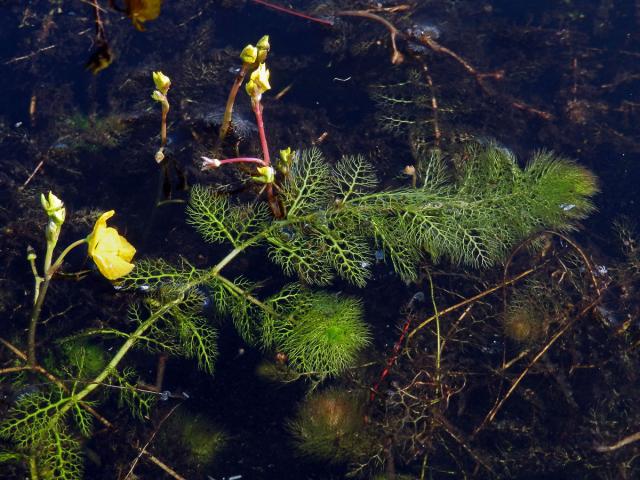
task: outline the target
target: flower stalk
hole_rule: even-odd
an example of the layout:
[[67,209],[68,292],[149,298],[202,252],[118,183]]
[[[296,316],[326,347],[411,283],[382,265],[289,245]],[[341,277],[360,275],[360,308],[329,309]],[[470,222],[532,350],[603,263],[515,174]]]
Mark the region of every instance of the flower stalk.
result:
[[235,79],[229,94],[225,107],[222,123],[219,130],[218,137],[214,151],[218,152],[230,128],[231,124],[235,100],[240,89],[248,73],[255,69],[265,61],[270,48],[269,39],[269,35],[264,35],[255,46],[249,44],[241,51],[240,58],[242,61],[242,65]]
[[162,108],[161,127],[161,145],[155,155],[155,159],[157,163],[161,163],[164,159],[164,149],[167,143],[167,119],[170,106],[168,99],[168,92],[171,86],[171,82],[169,77],[165,75],[160,71],[155,71],[152,76],[156,89],[152,94],[152,99],[160,103]]
[[31,266],[34,278],[34,303],[30,317],[27,346],[27,364],[31,369],[35,369],[37,365],[36,348],[37,327],[49,286],[56,272],[62,265],[69,252],[82,245],[89,244],[89,255],[93,258],[102,274],[110,280],[116,279],[130,272],[133,267],[129,262],[135,253],[135,249],[124,238],[120,236],[115,229],[106,227],[106,220],[113,215],[113,211],[107,212],[99,218],[93,231],[88,237],[77,240],[66,247],[53,262],[53,256],[66,215],[66,210],[62,201],[50,191],[48,196],[41,195],[41,203],[48,217],[45,236],[47,241],[46,251],[41,276],[38,272],[36,262],[37,256],[31,247],[28,248],[27,259]]

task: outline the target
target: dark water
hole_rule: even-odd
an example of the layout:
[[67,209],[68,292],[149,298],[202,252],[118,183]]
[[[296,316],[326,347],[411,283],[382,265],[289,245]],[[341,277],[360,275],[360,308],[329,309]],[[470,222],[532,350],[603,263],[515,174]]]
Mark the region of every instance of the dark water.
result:
[[[66,202],[67,214],[61,245],[86,236],[99,212],[116,209],[114,223],[144,257],[185,258],[200,268],[212,265],[227,253],[226,248],[205,243],[185,222],[184,206],[189,186],[205,182],[238,186],[238,176],[222,171],[214,176],[199,172],[199,158],[212,150],[221,113],[238,67],[240,49],[269,33],[272,90],[264,94],[264,118],[273,157],[285,145],[299,150],[317,144],[332,162],[345,154],[364,154],[374,163],[384,186],[396,187],[420,142],[448,153],[460,152],[470,140],[503,145],[525,162],[536,149],[552,150],[591,169],[599,180],[596,211],[571,234],[610,285],[598,309],[582,316],[572,329],[539,358],[490,426],[475,436],[472,431],[544,344],[521,346],[506,338],[500,320],[503,308],[501,294],[482,300],[465,321],[461,310],[446,320],[452,351],[444,360],[449,381],[436,395],[447,400],[429,411],[431,376],[420,387],[411,383],[418,373],[433,372],[433,337],[418,337],[381,387],[388,400],[367,405],[367,423],[377,434],[379,459],[363,470],[364,477],[401,478],[640,479],[638,441],[602,454],[593,446],[611,444],[638,431],[638,321],[636,236],[619,234],[613,223],[638,219],[640,164],[640,2],[607,0],[517,2],[505,0],[388,2],[303,0],[272,3],[306,13],[321,21],[306,20],[251,1],[166,1],[159,19],[147,22],[145,32],[136,31],[125,14],[100,1],[104,34],[115,61],[95,76],[84,67],[97,48],[93,3],[73,0],[20,2],[0,0],[0,336],[24,349],[34,281],[25,255],[30,244],[42,259],[44,217],[37,196],[51,189]],[[226,447],[208,465],[188,459],[179,435],[169,427],[148,449],[187,478],[298,479],[345,478],[355,464],[312,459],[298,454],[287,423],[309,390],[309,383],[276,384],[256,376],[257,366],[274,355],[246,345],[229,322],[220,319],[219,350],[214,376],[199,372],[192,361],[169,358],[163,389],[189,394],[177,411],[197,412],[226,434]],[[97,273],[84,253],[72,253],[64,272],[90,271],[81,282],[68,275],[53,282],[42,316],[48,321],[39,329],[41,357],[58,355],[55,340],[86,328],[131,328],[126,319],[127,304],[140,294],[117,291]],[[386,265],[375,265],[372,281],[362,290],[337,281],[330,289],[362,297],[374,342],[361,361],[372,365],[326,383],[365,393],[376,382],[407,315],[406,306],[417,291],[430,292],[426,275],[419,285],[404,285]],[[143,446],[178,399],[157,402],[147,418],[135,420],[112,397],[97,408],[116,425],[115,431],[99,430],[82,444],[86,478],[124,478],[138,452],[130,445]],[[433,272],[436,301],[442,309],[502,281],[501,267],[484,272],[445,263],[433,266],[426,258],[423,270]],[[580,271],[574,256],[555,268],[547,267],[536,281],[562,289],[554,316],[577,319],[581,301],[591,298],[587,280],[558,281]],[[153,156],[159,145],[160,108],[150,97],[156,69],[172,77],[167,154],[174,164],[165,179]],[[225,145],[225,156],[260,154],[255,122],[243,87],[236,103],[236,133]],[[226,273],[264,282],[262,294],[275,293],[288,279],[259,251],[237,260]],[[136,350],[124,363],[137,369],[145,383],[154,382],[156,356]],[[0,417],[8,415],[19,390],[12,375],[0,376]],[[405,61],[392,65],[390,36],[380,18],[399,28],[398,47]],[[136,467],[137,478],[170,478],[144,459]],[[28,478],[19,461],[0,465],[1,478]],[[20,365],[9,350],[0,346],[0,369]],[[527,349],[515,371],[499,372],[501,363]],[[408,384],[415,395],[395,404],[393,392]],[[567,242],[552,240],[555,254],[567,254]],[[435,48],[415,41],[424,32],[437,42]],[[428,299],[419,309],[421,320],[433,313]],[[110,338],[99,342],[109,353],[120,344]],[[389,117],[412,120],[392,129]],[[373,13],[376,17],[344,15],[345,10]],[[524,271],[530,260],[517,257],[513,263]],[[550,322],[547,340],[564,324]],[[238,197],[251,202],[256,193],[243,191]],[[158,199],[180,201],[154,207]],[[408,100],[399,107],[390,97]]]

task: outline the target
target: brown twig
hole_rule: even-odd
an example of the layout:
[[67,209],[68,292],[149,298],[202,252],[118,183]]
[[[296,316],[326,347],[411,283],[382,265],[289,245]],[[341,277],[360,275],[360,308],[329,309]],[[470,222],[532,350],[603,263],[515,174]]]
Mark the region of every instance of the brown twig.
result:
[[23,184],[22,187],[26,187],[44,165],[44,160],[41,160],[36,166],[32,172]]
[[623,447],[630,444],[640,440],[640,431],[625,437],[611,445],[595,445],[594,450],[601,453],[605,453],[614,451]]
[[392,49],[391,63],[395,65],[402,63],[404,60],[404,55],[399,50],[397,46],[397,37],[405,37],[394,25],[383,17],[366,10],[344,10],[346,11],[341,11],[336,14],[338,16],[359,17],[368,19],[380,23],[389,31]]
[[474,430],[473,435],[477,435],[482,429],[492,422],[499,410],[500,410],[532,368],[546,353],[555,343],[559,339],[580,319],[597,305],[601,299],[601,294],[596,299],[591,302],[576,315],[574,319],[567,321],[539,351],[533,358],[524,370],[518,376],[504,396],[498,401],[485,417],[478,427]]
[[11,373],[23,371],[27,370],[29,371],[33,369],[29,366],[20,366],[16,367],[9,367],[1,369],[0,370],[0,375],[3,375]]
[[152,433],[149,439],[141,449],[139,449],[139,453],[132,463],[131,467],[127,474],[125,475],[124,480],[127,480],[133,473],[137,464],[142,456],[148,452],[146,450],[160,430],[164,423],[182,403],[182,401],[173,406],[171,410],[162,418],[157,426]]
[[[456,304],[439,311],[438,316],[442,317],[442,316],[452,312],[471,303],[473,303],[503,288],[519,281],[540,269],[546,262],[544,263],[524,271],[508,280],[506,280],[497,285],[464,300]],[[436,319],[436,315],[432,315],[415,328],[408,334],[407,339],[410,340],[417,332]]]
[[489,472],[496,474],[489,464],[485,461],[471,448],[461,432],[456,428],[443,416],[437,413],[434,413],[434,417],[451,437],[463,447],[463,448],[475,461]]

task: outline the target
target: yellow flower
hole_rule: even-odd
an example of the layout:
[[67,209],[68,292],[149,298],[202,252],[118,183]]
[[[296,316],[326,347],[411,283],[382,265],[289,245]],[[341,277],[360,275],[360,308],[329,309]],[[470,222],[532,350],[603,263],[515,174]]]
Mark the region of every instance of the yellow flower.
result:
[[117,230],[111,227],[107,227],[106,221],[116,213],[112,210],[102,214],[95,224],[93,231],[88,238],[88,254],[93,259],[101,273],[109,280],[115,280],[128,274],[135,266],[130,262],[137,251],[125,238],[118,234]]
[[260,97],[263,93],[271,88],[269,81],[270,72],[269,71],[264,63],[261,63],[251,74],[250,79],[246,86],[246,90],[248,94],[252,97]]

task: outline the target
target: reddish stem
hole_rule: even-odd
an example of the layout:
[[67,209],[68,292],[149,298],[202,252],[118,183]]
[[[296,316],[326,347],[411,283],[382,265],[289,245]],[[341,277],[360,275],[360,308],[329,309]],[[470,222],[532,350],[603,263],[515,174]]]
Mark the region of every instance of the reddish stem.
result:
[[262,114],[263,108],[261,104],[259,99],[252,99],[251,103],[255,115],[258,128],[261,146],[263,153],[264,165],[269,166],[270,164],[270,157],[264,126],[263,118]]
[[317,23],[327,26],[333,27],[334,23],[331,21],[314,17],[298,11],[285,7],[273,4],[268,2],[264,0],[251,0],[252,2],[266,7],[271,9],[308,20]]
[[[263,166],[270,166],[270,156],[264,126],[263,118],[262,114],[263,108],[260,102],[260,97],[256,97],[251,99],[252,108],[255,115],[258,128],[262,151],[263,151]],[[273,185],[269,183],[266,186],[266,191],[269,205],[273,213],[276,218],[282,218],[283,214],[278,201],[274,194]]]
[[221,160],[215,159],[211,159],[203,156],[203,163],[201,169],[204,170],[215,169],[225,164],[240,163],[255,163],[261,166],[268,166],[262,159],[250,157],[240,157],[228,159]]
[[387,358],[385,367],[381,373],[380,377],[372,389],[370,396],[370,401],[373,401],[379,392],[379,388],[395,363],[398,357],[409,328],[414,318],[414,314],[409,314],[404,324],[400,335],[393,348],[392,354]]

